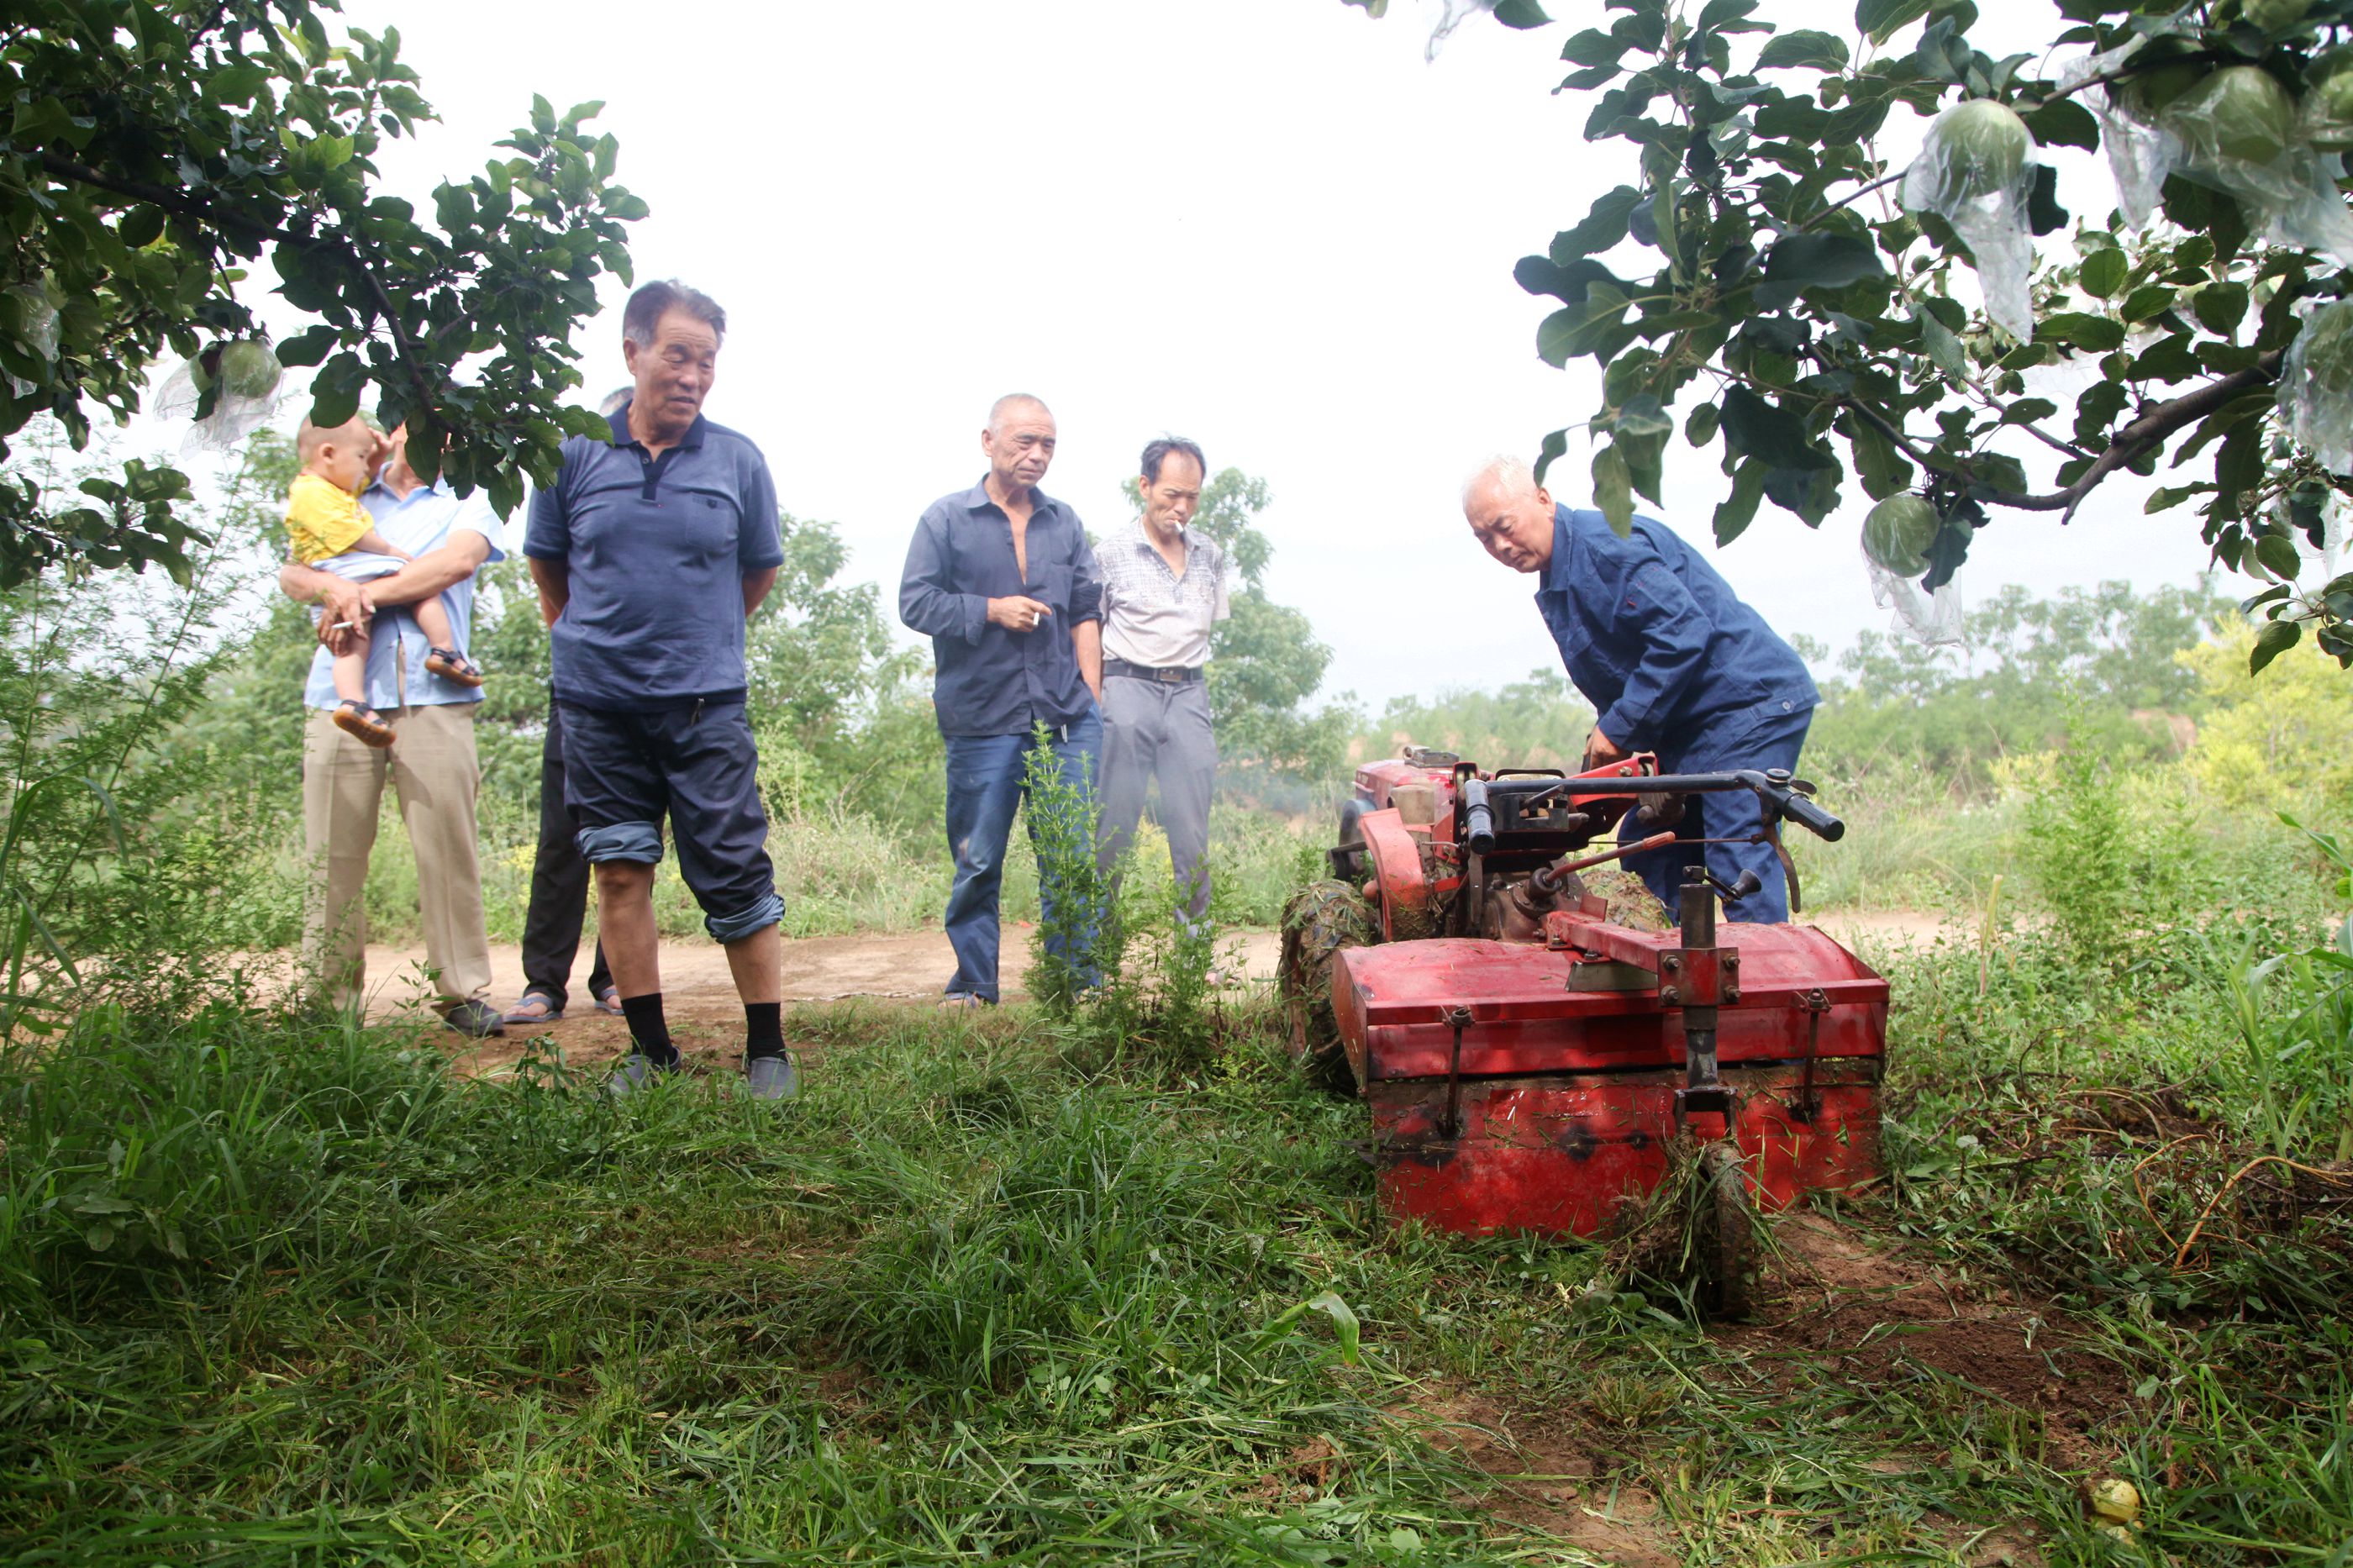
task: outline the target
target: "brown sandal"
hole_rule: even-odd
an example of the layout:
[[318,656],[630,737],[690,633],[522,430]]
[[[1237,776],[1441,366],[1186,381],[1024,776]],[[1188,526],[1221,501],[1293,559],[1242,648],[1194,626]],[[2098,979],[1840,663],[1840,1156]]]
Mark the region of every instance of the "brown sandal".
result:
[[343,700],[332,715],[332,722],[370,747],[380,749],[391,747],[395,739],[395,730],[379,713],[364,702],[354,700]]
[[428,650],[425,665],[427,671],[461,685],[478,688],[484,684],[485,679],[479,668],[465,655],[450,648],[435,647]]

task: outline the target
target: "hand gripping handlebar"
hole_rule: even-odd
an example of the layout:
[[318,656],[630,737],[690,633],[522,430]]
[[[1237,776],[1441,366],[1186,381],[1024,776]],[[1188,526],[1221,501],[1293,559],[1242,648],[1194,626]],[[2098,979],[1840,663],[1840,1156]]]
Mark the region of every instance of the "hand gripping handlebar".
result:
[[1665,774],[1627,779],[1623,791],[1594,791],[1590,793],[1617,793],[1668,795],[1727,792],[1745,789],[1755,793],[1767,816],[1793,821],[1826,841],[1839,841],[1846,830],[1842,821],[1810,799],[1810,785],[1794,779],[1787,770],[1774,769],[1683,774]]

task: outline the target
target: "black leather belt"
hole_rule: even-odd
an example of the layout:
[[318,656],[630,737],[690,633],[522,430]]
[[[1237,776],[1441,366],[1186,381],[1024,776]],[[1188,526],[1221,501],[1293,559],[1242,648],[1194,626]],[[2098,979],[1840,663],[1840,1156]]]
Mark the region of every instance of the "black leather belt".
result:
[[1106,658],[1103,662],[1104,676],[1141,679],[1172,685],[1180,685],[1202,679],[1202,670],[1198,668],[1168,667],[1156,668],[1135,665],[1121,659]]

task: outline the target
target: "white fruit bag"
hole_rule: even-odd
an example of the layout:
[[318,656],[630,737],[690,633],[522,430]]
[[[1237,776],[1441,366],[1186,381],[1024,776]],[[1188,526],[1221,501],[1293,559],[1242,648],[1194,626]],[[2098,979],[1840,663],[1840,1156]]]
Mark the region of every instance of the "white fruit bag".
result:
[[1905,173],[1900,204],[1908,211],[1937,213],[1972,253],[1989,318],[2018,342],[2031,340],[2033,328],[2031,290],[2033,254],[2027,206],[2034,176],[2031,133],[2014,111],[1990,100],[1978,98],[1947,108],[1932,124],[1920,154]]

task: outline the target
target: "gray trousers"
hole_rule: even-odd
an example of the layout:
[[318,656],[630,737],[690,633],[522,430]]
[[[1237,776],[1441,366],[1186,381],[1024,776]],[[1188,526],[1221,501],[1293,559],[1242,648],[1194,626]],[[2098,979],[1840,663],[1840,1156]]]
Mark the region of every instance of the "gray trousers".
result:
[[1210,905],[1207,858],[1209,812],[1218,757],[1205,683],[1196,680],[1179,685],[1112,675],[1103,680],[1104,740],[1098,837],[1098,864],[1107,875],[1132,841],[1152,781],[1156,777],[1160,790],[1159,821],[1169,840],[1173,871],[1178,887],[1185,889],[1187,917],[1197,923],[1206,918]]

